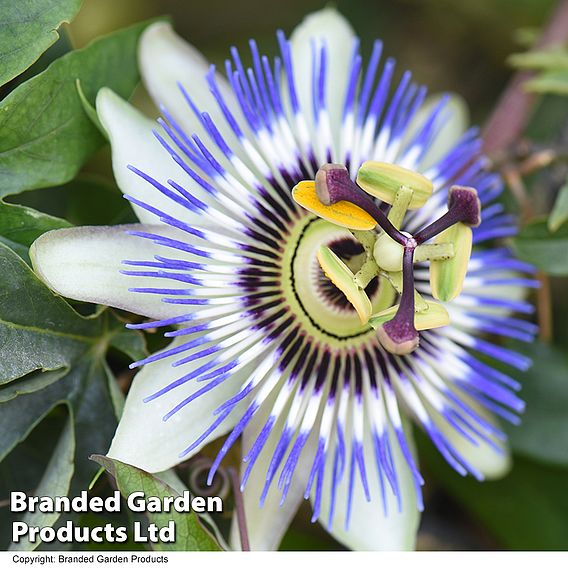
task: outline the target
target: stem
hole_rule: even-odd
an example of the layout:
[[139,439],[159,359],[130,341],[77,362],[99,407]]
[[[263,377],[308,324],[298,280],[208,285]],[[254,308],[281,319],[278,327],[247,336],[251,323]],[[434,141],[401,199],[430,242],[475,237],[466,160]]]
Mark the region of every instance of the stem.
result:
[[450,208],[444,215],[427,226],[414,235],[415,242],[419,245],[439,234],[448,228],[461,221],[460,212],[455,208]]
[[553,319],[551,301],[550,281],[547,275],[539,272],[537,276],[540,283],[540,286],[537,291],[537,308],[539,331],[539,337],[541,341],[548,343],[552,341],[553,337]]
[[233,490],[233,494],[235,505],[235,509],[237,520],[242,551],[250,551],[250,545],[244,507],[244,503],[237,474],[234,468],[228,468],[228,472],[231,479]]
[[416,244],[412,243],[404,247],[402,278],[402,296],[395,315],[392,319],[384,323],[381,327],[377,328],[377,336],[380,342],[385,349],[390,352],[397,355],[406,355],[414,351],[419,346],[419,335],[414,324],[415,300],[414,279],[413,260]]
[[357,192],[353,192],[349,200],[351,202],[358,206],[372,216],[373,218],[385,233],[391,237],[395,241],[403,246],[407,244],[408,238],[399,231],[391,222],[380,208],[374,201],[374,200],[365,193],[356,185]]
[[[520,137],[528,121],[531,112],[536,100],[536,96],[528,93],[524,90],[524,82],[533,76],[533,72],[520,71],[513,76],[487,123],[484,130],[483,137],[484,142],[483,151],[487,154],[495,154],[506,150],[514,141]],[[564,43],[568,40],[568,0],[560,0],[548,21],[540,38],[535,47],[541,49]]]
[[357,206],[367,212],[383,230],[387,234],[396,242],[404,246],[407,244],[408,238],[395,227],[380,208],[370,196],[351,180],[347,171],[343,166],[338,168],[331,164],[328,164],[319,169],[316,175],[316,191],[321,202],[325,205],[331,205],[340,201],[347,201]]
[[414,267],[413,267],[415,247],[405,247],[403,258],[403,271],[402,294],[397,315],[401,314],[405,317],[410,317],[412,322],[414,321],[415,302],[414,297]]

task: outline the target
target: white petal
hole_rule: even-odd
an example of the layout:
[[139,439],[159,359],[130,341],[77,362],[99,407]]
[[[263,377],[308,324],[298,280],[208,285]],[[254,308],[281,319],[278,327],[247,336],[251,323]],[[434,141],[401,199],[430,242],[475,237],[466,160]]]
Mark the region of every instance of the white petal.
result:
[[[108,454],[111,457],[153,473],[170,468],[199,451],[204,445],[228,432],[234,425],[239,417],[238,408],[234,410],[208,438],[189,455],[180,458],[179,454],[200,436],[214,421],[213,411],[238,391],[246,375],[237,373],[190,403],[166,421],[162,420],[163,416],[184,399],[205,386],[206,383],[192,380],[151,401],[144,403],[143,399],[153,394],[185,374],[202,365],[207,359],[201,359],[181,367],[175,368],[171,366],[172,359],[166,358],[146,365],[135,377],[126,400],[124,410]],[[168,348],[174,347],[186,341],[183,337],[172,342]]]
[[[512,464],[511,454],[508,445],[491,436],[491,440],[502,450],[498,452],[487,443],[474,435],[478,440],[478,446],[468,440],[444,420],[436,415],[432,415],[439,429],[447,438],[450,443],[466,461],[483,474],[486,479],[491,480],[502,478],[510,471]],[[500,427],[494,415],[474,400],[460,393],[460,396],[472,410],[488,422],[498,428]]]
[[[208,112],[231,149],[242,156],[239,151],[239,142],[226,122],[211,92],[206,78],[210,65],[199,51],[176,34],[168,22],[159,22],[146,28],[140,40],[138,58],[143,81],[150,94],[158,106],[163,105],[185,131],[187,135],[198,134],[205,143],[208,139],[200,121],[188,105],[177,83],[183,86],[197,107],[202,112]],[[236,99],[227,81],[217,72],[216,83],[227,105],[239,119],[241,115],[237,108]],[[207,144],[211,151],[215,145]]]
[[[460,138],[466,131],[469,126],[469,112],[466,101],[459,95],[451,93],[443,111],[445,119],[444,124],[437,134],[429,148],[420,162],[419,171],[425,171],[445,156],[455,145]],[[437,94],[428,97],[423,105],[411,122],[407,131],[406,140],[409,142],[420,127],[440,101],[443,95]]]
[[413,550],[420,517],[411,473],[394,437],[391,436],[394,463],[401,493],[402,512],[399,512],[397,502],[387,483],[386,491],[388,508],[386,517],[383,512],[380,484],[371,440],[365,435],[364,448],[364,455],[371,499],[367,502],[358,472],[355,478],[349,528],[345,529],[345,520],[347,509],[349,470],[349,463],[351,452],[351,444],[347,436],[346,441],[346,468],[341,481],[337,487],[334,518],[330,528],[327,524],[330,506],[330,492],[333,460],[333,452],[326,463],[320,520],[327,530],[341,543],[353,550],[372,550],[376,551],[393,550]]
[[313,90],[312,67],[312,40],[323,41],[327,47],[326,99],[335,143],[338,149],[340,126],[353,48],[353,42],[355,34],[349,22],[334,8],[325,8],[307,16],[299,26],[295,29],[290,38],[294,70],[295,81],[301,108],[307,117],[312,117],[312,94]]
[[[262,508],[260,506],[260,497],[265,484],[268,467],[282,430],[283,420],[277,420],[275,426],[253,468],[243,493],[244,507],[251,550],[264,551],[277,550],[279,545],[303,498],[310,471],[309,467],[314,454],[314,436],[308,440],[298,461],[292,482],[284,504],[280,506],[281,495],[277,482],[286,457],[282,461],[273,481]],[[269,413],[262,407],[244,431],[242,441],[242,452],[246,455],[266,421]],[[231,544],[234,549],[241,550],[237,524],[235,518],[231,532]],[[241,465],[241,475],[245,472],[247,463]]]
[[[98,93],[96,103],[98,116],[109,136],[112,150],[113,173],[122,192],[186,222],[192,222],[197,216],[161,193],[149,183],[126,167],[132,165],[166,186],[168,179],[172,179],[202,199],[204,191],[194,189],[196,185],[180,168],[161,145],[154,135],[153,130],[163,131],[155,121],[149,119],[109,89],[103,88]],[[157,223],[158,219],[155,215],[133,204],[134,211],[142,223]]]
[[[84,227],[49,231],[36,240],[30,249],[30,255],[35,272],[55,292],[69,298],[116,307],[135,313],[158,319],[170,317],[179,313],[179,306],[163,303],[160,295],[132,292],[128,289],[134,287],[164,287],[162,279],[123,275],[119,271],[129,268],[122,264],[122,260],[152,260],[155,254],[164,254],[165,248],[154,244],[149,240],[126,234],[129,230],[145,231],[174,238],[179,237],[179,232],[165,226],[131,225]],[[182,288],[188,285],[171,280],[166,287]],[[168,256],[175,251],[168,249]]]

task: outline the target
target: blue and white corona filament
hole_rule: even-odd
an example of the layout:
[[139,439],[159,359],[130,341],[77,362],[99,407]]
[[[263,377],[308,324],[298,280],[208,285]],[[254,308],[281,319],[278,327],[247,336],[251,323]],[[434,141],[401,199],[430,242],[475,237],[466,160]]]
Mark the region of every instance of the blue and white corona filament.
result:
[[[172,345],[132,365],[143,370],[135,377],[110,455],[150,471],[162,471],[191,456],[211,440],[227,434],[211,470],[210,479],[236,441],[242,438],[242,486],[253,548],[275,547],[303,497],[312,500],[313,520],[320,520],[337,538],[352,548],[412,548],[422,501],[422,480],[411,440],[410,419],[423,429],[456,472],[481,479],[501,475],[509,466],[505,437],[492,415],[516,423],[524,405],[516,393],[520,385],[486,361],[495,360],[520,370],[529,367],[528,359],[499,345],[498,336],[531,341],[536,327],[521,316],[532,312],[523,290],[534,287],[533,270],[493,241],[515,234],[515,220],[495,201],[502,190],[501,179],[487,170],[476,129],[459,132],[464,114],[451,97],[426,100],[426,89],[413,83],[410,72],[399,74],[377,40],[366,64],[349,25],[332,9],[309,16],[290,38],[278,32],[279,56],[262,56],[253,40],[245,64],[235,48],[221,75],[162,23],[151,25],[140,40],[140,65],[147,88],[162,110],[156,125],[106,89],[98,95],[97,110],[112,144],[115,177],[140,219],[140,225],[70,229],[46,234],[33,245],[35,271],[56,291],[70,297],[119,307],[150,318],[128,327],[144,330],[163,328]],[[417,235],[402,272],[381,266],[377,228],[352,231],[297,204],[291,190],[305,180],[315,180],[325,164],[340,164],[354,181],[363,162],[389,163],[431,181],[433,192],[421,205],[402,212],[397,235]],[[412,321],[416,301],[433,304],[430,259],[441,261],[442,250],[456,256],[461,243],[451,242],[442,249],[420,249],[419,232],[445,214],[451,186],[455,199],[470,199],[469,188],[476,188],[482,220],[472,231],[473,249],[461,293],[439,307],[449,325],[425,325],[410,348],[399,348],[383,336],[363,319],[355,303],[328,274],[321,250],[364,280],[356,294],[372,314],[382,314],[399,304],[398,319],[407,296]],[[383,217],[396,206],[370,198]],[[377,272],[359,272],[367,259]],[[431,251],[413,261],[415,250]]]

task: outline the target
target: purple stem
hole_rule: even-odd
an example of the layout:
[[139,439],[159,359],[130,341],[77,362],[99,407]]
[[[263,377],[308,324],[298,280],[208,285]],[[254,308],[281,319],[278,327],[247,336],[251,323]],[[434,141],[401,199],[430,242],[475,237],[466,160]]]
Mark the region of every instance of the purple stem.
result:
[[240,487],[238,476],[234,468],[230,467],[228,470],[232,484],[236,515],[242,551],[250,551],[250,544],[244,507],[244,503]]
[[414,281],[413,258],[416,245],[413,241],[410,245],[405,247],[403,257],[403,287],[401,299],[396,314],[393,319],[388,321],[378,330],[379,334],[379,339],[385,348],[395,354],[400,355],[405,355],[415,350],[418,346],[419,336],[414,324],[414,310],[415,306],[414,293]]
[[414,321],[415,302],[414,289],[414,272],[413,261],[415,246],[407,246],[404,248],[403,259],[403,288],[398,310],[397,311],[397,315],[402,314],[405,319],[410,318],[410,321]]
[[439,234],[448,228],[463,220],[463,214],[455,207],[447,211],[444,215],[427,226],[414,235],[415,242],[419,245]]

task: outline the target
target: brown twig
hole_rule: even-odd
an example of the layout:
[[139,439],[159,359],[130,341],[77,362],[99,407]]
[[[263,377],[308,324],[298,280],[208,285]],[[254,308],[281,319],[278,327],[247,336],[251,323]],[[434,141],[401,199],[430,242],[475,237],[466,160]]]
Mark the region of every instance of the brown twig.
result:
[[521,175],[519,169],[513,165],[508,164],[502,167],[501,172],[505,181],[510,189],[517,202],[519,203],[523,220],[528,220],[534,215],[534,211]]
[[[518,142],[527,124],[537,97],[524,89],[524,84],[534,73],[520,70],[514,75],[497,104],[484,129],[483,136],[483,151],[497,161],[503,160],[504,164],[501,171],[513,195],[517,200],[521,208],[523,218],[526,222],[533,217],[534,213],[522,180],[522,175],[548,164],[555,158],[549,153],[534,154],[525,159],[521,166],[512,165],[511,161],[503,158],[514,143]],[[536,49],[545,49],[568,41],[568,0],[560,0],[545,27],[536,45]],[[540,333],[540,339],[547,342],[551,341],[553,328],[550,284],[548,276],[539,272],[538,277],[540,284],[537,294],[537,309]]]
[[537,276],[540,285],[537,291],[537,309],[539,329],[539,337],[541,341],[548,343],[552,341],[553,337],[553,319],[551,299],[550,280],[547,274],[539,272]]
[[244,503],[241,491],[240,489],[239,478],[234,468],[230,467],[228,471],[231,478],[233,489],[233,494],[235,505],[235,511],[237,518],[240,539],[241,541],[241,547],[243,551],[250,551],[250,545],[246,520],[244,509]]
[[560,157],[554,149],[545,149],[547,150],[536,151],[519,164],[518,169],[520,175],[524,176],[549,166]]
[[[520,71],[515,74],[506,88],[485,127],[483,135],[484,143],[484,153],[491,155],[499,154],[504,151],[520,137],[526,126],[536,99],[535,95],[526,92],[524,88],[524,82],[532,77],[533,73],[524,71]],[[560,0],[545,27],[535,47],[538,49],[542,49],[565,43],[568,39],[568,0]]]

